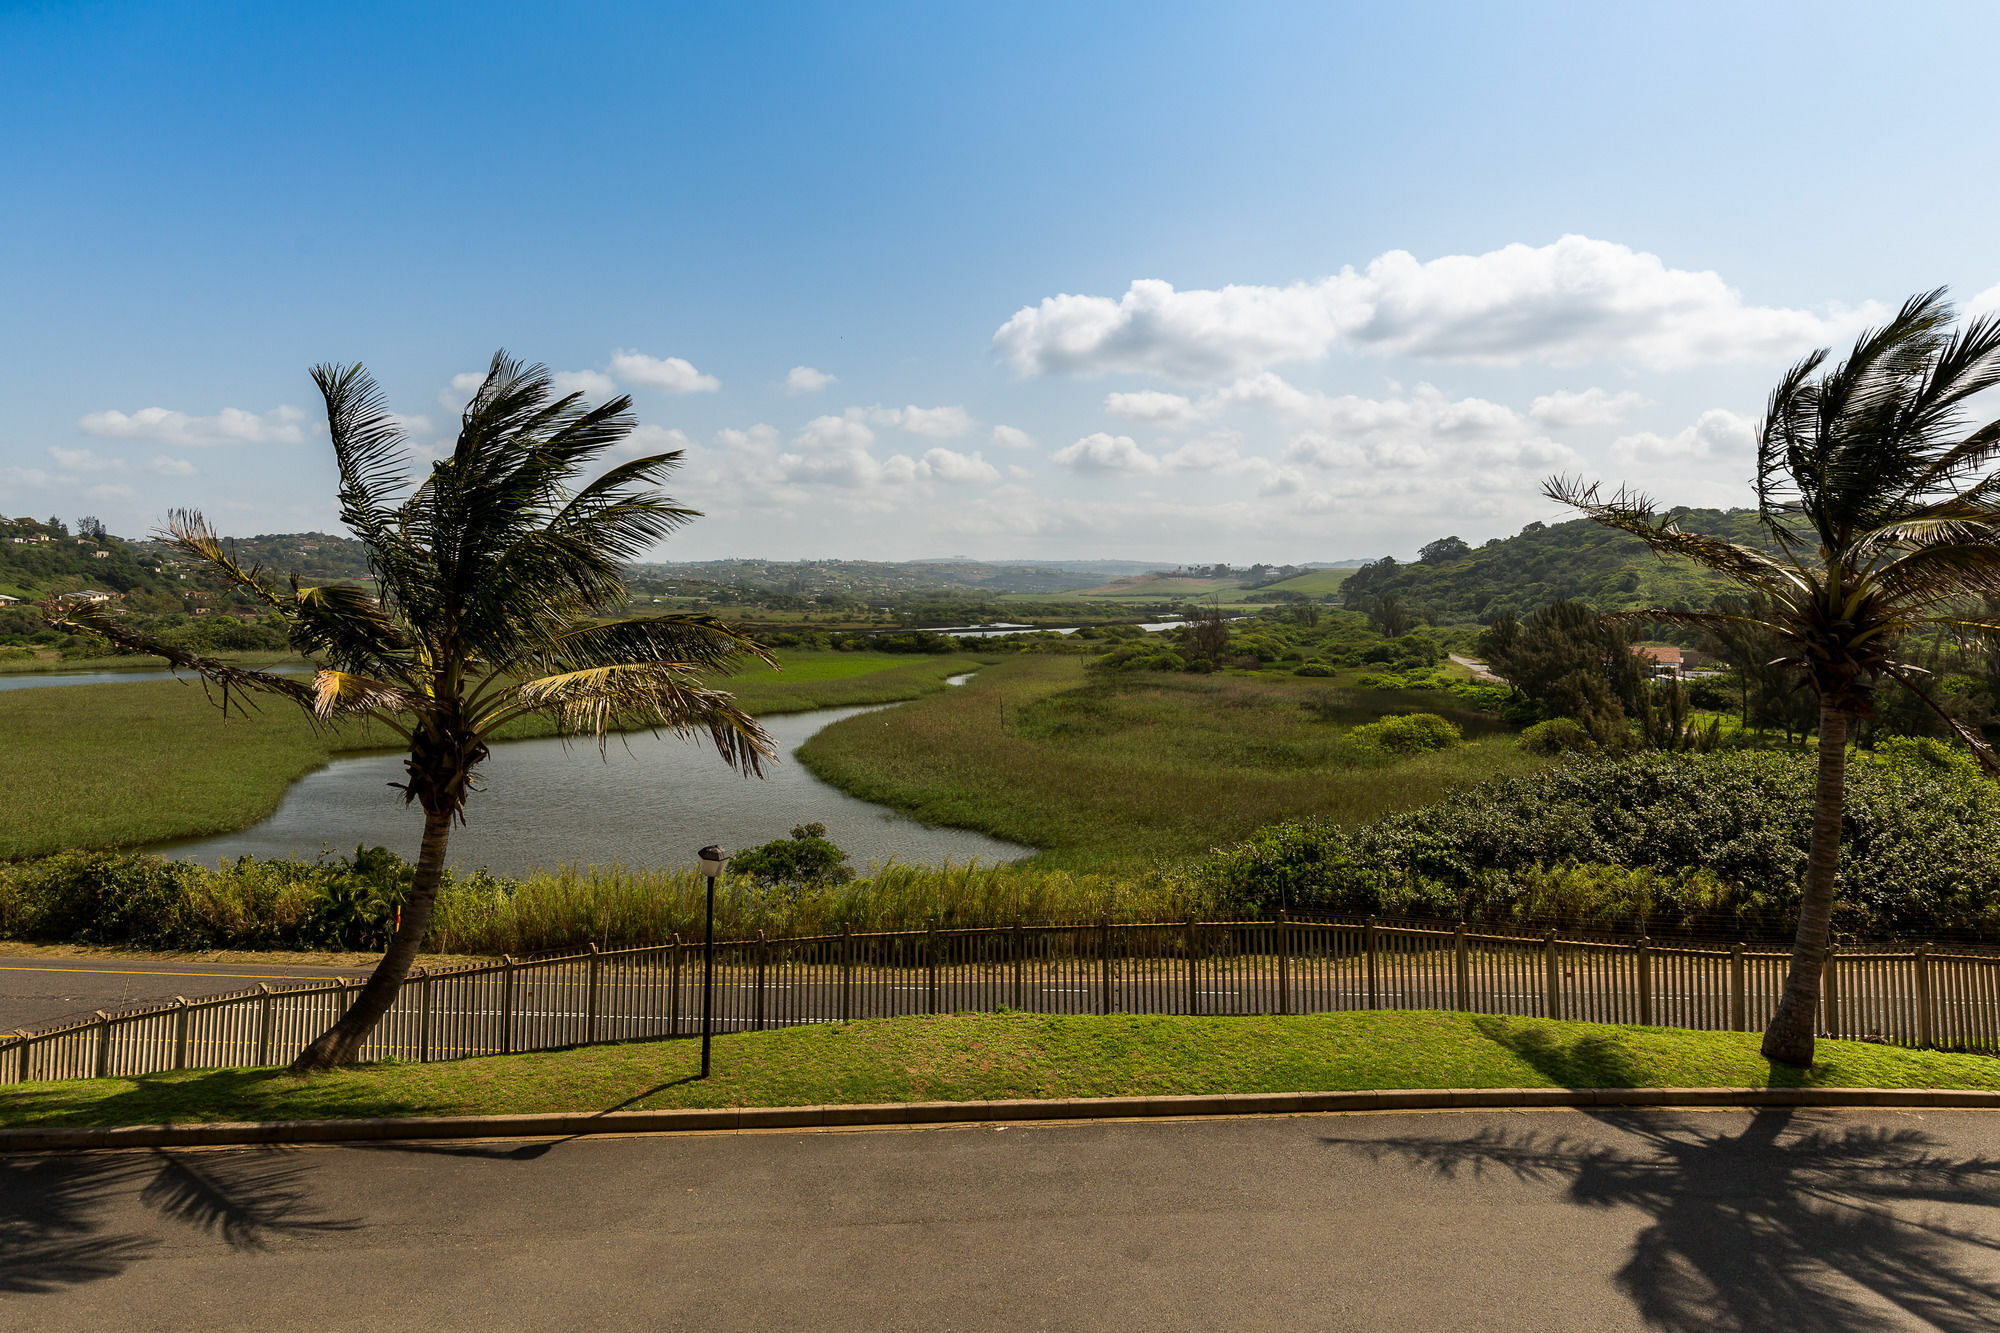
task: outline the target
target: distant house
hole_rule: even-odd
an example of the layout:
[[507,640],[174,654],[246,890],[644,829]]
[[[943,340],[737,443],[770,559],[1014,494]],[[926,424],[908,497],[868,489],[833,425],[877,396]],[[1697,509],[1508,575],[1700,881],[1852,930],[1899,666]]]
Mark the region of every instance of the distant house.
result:
[[111,552],[102,549],[91,552],[93,558],[101,560],[110,558]]
[[1709,655],[1693,650],[1670,645],[1634,645],[1630,651],[1647,663],[1649,674],[1659,678],[1681,679],[1702,673],[1712,668],[1713,659]]
[[8,595],[0,594],[0,606],[18,605],[21,599]]
[[96,590],[85,590],[77,592],[59,594],[55,600],[89,604],[104,604],[113,600],[120,594]]

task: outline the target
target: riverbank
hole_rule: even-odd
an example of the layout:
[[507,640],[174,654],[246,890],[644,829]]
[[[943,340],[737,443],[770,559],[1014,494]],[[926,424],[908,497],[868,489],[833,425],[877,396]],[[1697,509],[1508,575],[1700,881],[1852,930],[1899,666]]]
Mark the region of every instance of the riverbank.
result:
[[[1185,861],[1285,820],[1312,816],[1355,825],[1430,802],[1463,785],[1534,770],[1546,762],[1523,751],[1501,721],[1436,690],[1357,688],[1358,671],[1332,681],[1271,672],[1198,674],[1096,671],[1075,656],[1027,655],[1005,659],[950,695],[921,700],[882,717],[836,723],[801,747],[800,761],[840,790],[929,822],[967,828],[1043,849],[1036,864],[1079,870],[1127,870]],[[1461,728],[1467,743],[1433,753],[1399,757],[1352,741],[1347,733],[1386,714],[1439,713]]]
[[[338,756],[399,749],[401,740],[385,728],[363,725],[318,730],[290,703],[272,698],[245,710],[238,695],[225,719],[198,682],[189,679],[0,691],[0,792],[0,862],[76,848],[132,847],[230,832],[252,825],[272,813],[292,783]],[[946,679],[992,659],[973,654],[913,658],[907,655],[789,651],[778,653],[782,671],[748,670],[728,679],[728,686],[753,714],[776,715],[831,707],[902,702],[946,689]],[[550,723],[529,717],[503,730],[503,740],[552,735]]]
[[718,1036],[711,1078],[698,1078],[698,1043],[663,1041],[427,1064],[377,1064],[302,1081],[273,1070],[204,1070],[0,1088],[0,1126],[25,1127],[639,1110],[684,1107],[791,1106],[1431,1088],[1863,1087],[2000,1089],[2000,1059],[1822,1040],[1810,1071],[1774,1065],[1757,1054],[1758,1034],[1629,1027],[1458,1013],[1374,1011],[1281,1017],[1065,1016],[1007,1013],[906,1017]]

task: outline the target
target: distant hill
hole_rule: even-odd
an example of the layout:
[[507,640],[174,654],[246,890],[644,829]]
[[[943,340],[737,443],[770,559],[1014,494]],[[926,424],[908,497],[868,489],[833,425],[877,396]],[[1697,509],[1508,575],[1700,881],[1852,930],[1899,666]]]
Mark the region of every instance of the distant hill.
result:
[[[1550,602],[1573,597],[1601,610],[1708,607],[1715,595],[1735,588],[1729,580],[1708,574],[1683,560],[1661,561],[1638,540],[1582,518],[1554,525],[1532,523],[1513,537],[1493,540],[1458,557],[1405,564],[1384,557],[1349,574],[1341,590],[1348,607],[1364,610],[1377,597],[1396,596],[1407,610],[1438,624],[1487,623],[1506,615],[1521,617]],[[1675,510],[1685,528],[1752,545],[1771,545],[1753,510],[1681,510]]]

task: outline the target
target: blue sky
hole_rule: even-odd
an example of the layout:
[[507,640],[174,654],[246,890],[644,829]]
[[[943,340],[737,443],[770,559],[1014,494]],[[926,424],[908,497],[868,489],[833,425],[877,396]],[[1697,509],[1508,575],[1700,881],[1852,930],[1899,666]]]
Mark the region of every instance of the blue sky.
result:
[[659,555],[1326,560],[1411,550],[1446,531],[1479,541],[1550,515],[1535,483],[1552,470],[1642,482],[1673,503],[1742,502],[1750,429],[1776,372],[1810,346],[1846,340],[1885,304],[1940,283],[1974,306],[2000,305],[2000,175],[1985,102],[2000,16],[1991,6],[1013,5],[0,6],[1,512],[99,516],[132,533],[189,504],[236,533],[332,526],[332,478],[306,367],[358,359],[376,371],[421,457],[448,444],[454,387],[502,345],[593,393],[632,391],[651,446],[688,450],[676,493],[709,514]]

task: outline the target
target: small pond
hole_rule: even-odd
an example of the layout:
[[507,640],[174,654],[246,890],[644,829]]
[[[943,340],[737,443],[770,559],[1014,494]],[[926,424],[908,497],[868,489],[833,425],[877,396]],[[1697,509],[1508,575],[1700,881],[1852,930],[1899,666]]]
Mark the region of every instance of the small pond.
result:
[[[826,724],[881,709],[856,706],[764,718],[783,756],[762,779],[743,779],[696,742],[641,733],[615,738],[603,754],[594,743],[535,740],[498,744],[478,773],[483,788],[467,804],[468,823],[452,833],[451,861],[507,875],[568,862],[657,866],[690,865],[695,849],[714,841],[736,850],[785,836],[798,823],[822,822],[858,871],[892,859],[907,864],[1011,861],[1033,854],[1033,849],[964,830],[931,827],[845,794],[808,773],[793,755],[797,747]],[[271,818],[235,834],[160,845],[147,850],[206,863],[241,855],[311,858],[380,844],[414,860],[421,831],[421,814],[386,784],[403,780],[402,755],[386,753],[337,760],[294,783]]]

